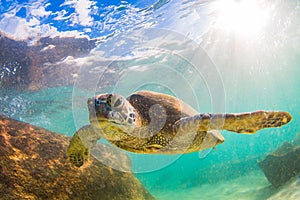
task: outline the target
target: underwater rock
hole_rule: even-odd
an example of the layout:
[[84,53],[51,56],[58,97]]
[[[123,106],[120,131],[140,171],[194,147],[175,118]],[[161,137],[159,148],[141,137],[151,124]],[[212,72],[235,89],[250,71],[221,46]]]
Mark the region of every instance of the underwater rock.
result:
[[[74,199],[154,199],[131,172],[121,172],[103,164],[94,158],[81,169],[72,166],[67,159],[66,150],[69,143],[69,137],[59,134],[22,122],[10,119],[6,117],[0,116],[0,193],[1,199]],[[110,162],[115,162],[125,170],[131,168],[130,160],[125,153],[114,154],[108,147],[100,149]]]
[[28,70],[27,66],[30,66],[31,62],[30,58],[26,56],[26,51],[27,47],[26,43],[22,41],[15,41],[5,36],[0,32],[0,88],[7,88],[18,85],[21,86],[29,84],[28,74]]
[[89,54],[90,50],[96,47],[96,40],[90,40],[86,38],[64,37],[56,37],[52,38],[48,37],[42,38],[38,41],[30,45],[25,41],[18,41],[11,38],[0,32],[0,88],[8,89],[12,88],[21,90],[26,89],[34,90],[46,87],[64,86],[72,84],[75,79],[74,75],[78,69],[72,65],[65,65],[63,61],[70,60],[80,57],[83,57]]
[[275,193],[271,195],[273,196],[268,197],[268,200],[299,200],[300,198],[300,177],[293,177],[285,184],[279,189],[274,191]]
[[282,146],[279,147],[276,151],[271,154],[267,155],[267,157],[263,160],[258,163],[260,167],[263,171],[266,177],[273,186],[278,187],[282,185],[288,181],[293,177],[297,176],[300,172],[300,146],[296,146],[288,142],[284,142]]

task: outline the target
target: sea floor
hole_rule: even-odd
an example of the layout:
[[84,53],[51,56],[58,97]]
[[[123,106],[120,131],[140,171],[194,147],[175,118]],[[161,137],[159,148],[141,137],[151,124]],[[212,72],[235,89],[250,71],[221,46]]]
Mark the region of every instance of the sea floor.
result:
[[160,200],[178,199],[197,200],[230,200],[234,199],[239,200],[262,200],[266,199],[271,200],[300,200],[300,179],[298,176],[283,186],[279,188],[274,188],[267,180],[264,175],[261,171],[253,171],[246,175],[233,179],[226,181],[219,182],[214,184],[204,184],[197,186],[180,190],[175,191],[171,190],[167,191],[150,190],[155,197]]

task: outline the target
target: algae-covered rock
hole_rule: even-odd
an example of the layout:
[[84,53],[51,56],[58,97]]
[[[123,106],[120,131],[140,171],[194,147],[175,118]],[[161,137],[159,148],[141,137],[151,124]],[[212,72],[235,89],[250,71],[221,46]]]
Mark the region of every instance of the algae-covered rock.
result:
[[[0,116],[0,195],[1,199],[79,199],[154,199],[134,176],[131,172],[121,172],[103,164],[94,158],[84,167],[79,169],[72,166],[67,159],[66,150],[69,143],[69,137],[55,133],[49,131],[32,125]],[[121,169],[130,169],[130,159],[123,153],[111,155],[109,147],[105,147],[101,149],[106,156],[108,163],[113,163],[117,162]]]
[[274,152],[271,154],[267,155],[267,157],[263,160],[259,162],[259,165],[262,170],[269,181],[273,186],[278,187],[282,185],[288,181],[293,177],[297,176],[300,172],[300,146],[296,146],[288,142],[286,142]]

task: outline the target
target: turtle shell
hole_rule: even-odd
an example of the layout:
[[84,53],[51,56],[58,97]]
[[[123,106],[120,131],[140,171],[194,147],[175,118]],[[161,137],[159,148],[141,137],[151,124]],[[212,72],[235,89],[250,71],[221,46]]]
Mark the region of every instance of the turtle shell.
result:
[[162,131],[169,133],[173,131],[172,127],[176,121],[180,119],[185,117],[189,117],[197,114],[198,112],[189,105],[185,103],[181,100],[169,95],[159,93],[151,91],[140,91],[130,95],[127,99],[130,103],[138,112],[140,116],[142,122],[142,126],[148,126],[152,122],[162,124]]

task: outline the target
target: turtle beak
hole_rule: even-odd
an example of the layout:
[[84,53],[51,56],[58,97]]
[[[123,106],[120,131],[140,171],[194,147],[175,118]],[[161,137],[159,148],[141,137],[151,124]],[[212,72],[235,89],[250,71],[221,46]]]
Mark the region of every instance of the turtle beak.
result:
[[107,102],[101,101],[97,98],[89,98],[87,104],[88,104],[88,108],[89,112],[90,121],[97,121],[98,119],[103,120],[103,119],[107,119],[109,114],[112,109],[111,108],[108,104]]
[[95,99],[93,98],[89,98],[87,102],[88,105],[89,115],[90,122],[98,120],[97,119],[96,114],[95,103],[94,105]]

